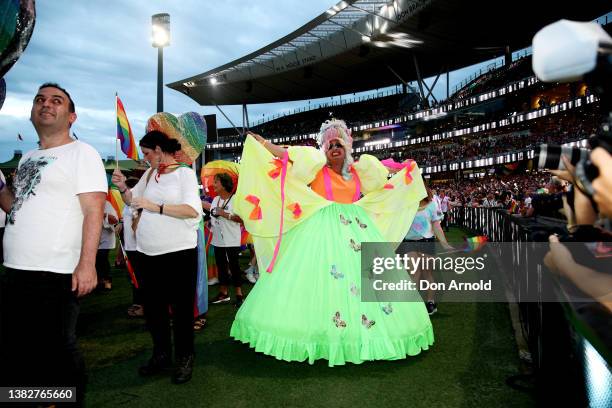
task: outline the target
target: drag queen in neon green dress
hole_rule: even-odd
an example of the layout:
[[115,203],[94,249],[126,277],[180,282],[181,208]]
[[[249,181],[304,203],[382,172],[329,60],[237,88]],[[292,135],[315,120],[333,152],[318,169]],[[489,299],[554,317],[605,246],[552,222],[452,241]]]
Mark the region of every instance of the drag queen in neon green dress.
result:
[[307,361],[312,364],[316,359],[327,359],[330,366],[374,360],[395,360],[418,354],[434,343],[433,328],[423,302],[361,302],[361,243],[366,242],[400,242],[409,229],[420,201],[426,194],[419,169],[413,161],[407,161],[392,178],[388,179],[389,170],[373,156],[363,154],[358,162],[352,162],[352,136],[343,121],[335,120],[324,123],[319,134],[321,149],[299,146],[284,148],[272,144],[258,135],[248,134],[242,155],[240,176],[234,208],[253,238],[259,266],[268,266],[237,313],[231,329],[231,336],[260,352],[287,361]]

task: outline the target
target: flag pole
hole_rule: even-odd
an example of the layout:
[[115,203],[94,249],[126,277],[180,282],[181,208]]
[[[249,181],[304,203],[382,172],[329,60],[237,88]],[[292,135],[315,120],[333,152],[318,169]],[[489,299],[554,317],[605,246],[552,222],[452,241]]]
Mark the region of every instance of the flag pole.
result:
[[[119,169],[118,159],[119,153],[119,141],[117,135],[115,135],[116,143],[116,169]],[[118,94],[116,91],[115,96],[115,105],[116,121],[118,117],[118,104],[117,100],[118,98]]]

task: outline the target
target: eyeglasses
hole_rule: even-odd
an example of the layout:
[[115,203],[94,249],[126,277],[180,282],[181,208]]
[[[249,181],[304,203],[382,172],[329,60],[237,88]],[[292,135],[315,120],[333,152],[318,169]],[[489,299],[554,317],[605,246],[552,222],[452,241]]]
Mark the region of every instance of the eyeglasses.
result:
[[342,144],[338,143],[330,143],[329,148],[330,150],[334,148],[343,148]]

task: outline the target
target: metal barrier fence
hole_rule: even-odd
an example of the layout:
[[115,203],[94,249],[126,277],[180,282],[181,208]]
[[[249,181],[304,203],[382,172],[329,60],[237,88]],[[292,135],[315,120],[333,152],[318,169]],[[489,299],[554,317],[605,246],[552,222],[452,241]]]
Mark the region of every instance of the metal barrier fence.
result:
[[[543,254],[535,250],[534,235],[539,231],[551,231],[563,227],[564,221],[544,217],[538,218],[523,218],[514,216],[501,209],[487,208],[453,207],[448,214],[450,223],[479,235],[486,235],[492,242],[512,242],[512,254],[501,254],[512,292],[517,299],[509,299],[512,307],[518,308],[522,335],[528,344],[533,370],[531,375],[516,375],[507,379],[507,384],[518,389],[529,389],[535,392],[536,400],[548,405],[558,403],[564,406],[612,406],[612,337],[609,311],[596,302],[578,303],[570,301],[560,292],[558,303],[530,302],[521,302],[521,295],[532,290],[541,291],[541,277],[550,273],[543,264]],[[526,276],[536,277],[535,286],[531,280],[527,282]],[[525,383],[532,383],[531,387],[524,387]]]

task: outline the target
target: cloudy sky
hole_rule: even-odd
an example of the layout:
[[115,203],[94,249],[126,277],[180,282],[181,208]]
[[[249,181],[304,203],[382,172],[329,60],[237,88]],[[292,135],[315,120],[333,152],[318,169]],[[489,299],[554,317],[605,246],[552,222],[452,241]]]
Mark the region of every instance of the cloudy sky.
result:
[[[251,0],[89,0],[36,0],[36,28],[26,51],[5,77],[7,84],[6,100],[0,112],[0,163],[10,159],[15,149],[26,151],[36,147],[37,136],[29,120],[32,99],[42,82],[58,82],[70,92],[77,106],[78,119],[73,128],[78,137],[96,147],[103,157],[115,154],[116,123],[114,93],[118,93],[124,104],[133,130],[137,139],[142,136],[146,121],[156,110],[157,51],[150,43],[151,15],[165,11],[171,15],[171,45],[164,49],[164,84],[204,72],[254,51],[291,32],[335,4],[335,0]],[[217,113],[216,108],[202,107],[184,95],[164,87],[164,111],[175,113],[194,111],[203,114]],[[252,120],[308,104],[302,103],[256,105],[249,107],[249,115]],[[235,123],[241,123],[241,107],[235,106],[222,108]],[[470,72],[463,70],[451,76],[451,86],[465,78]],[[229,123],[218,113],[218,121],[219,127],[228,127]],[[437,86],[440,91],[446,87],[442,77]],[[18,133],[24,137],[23,143],[17,140]]]

